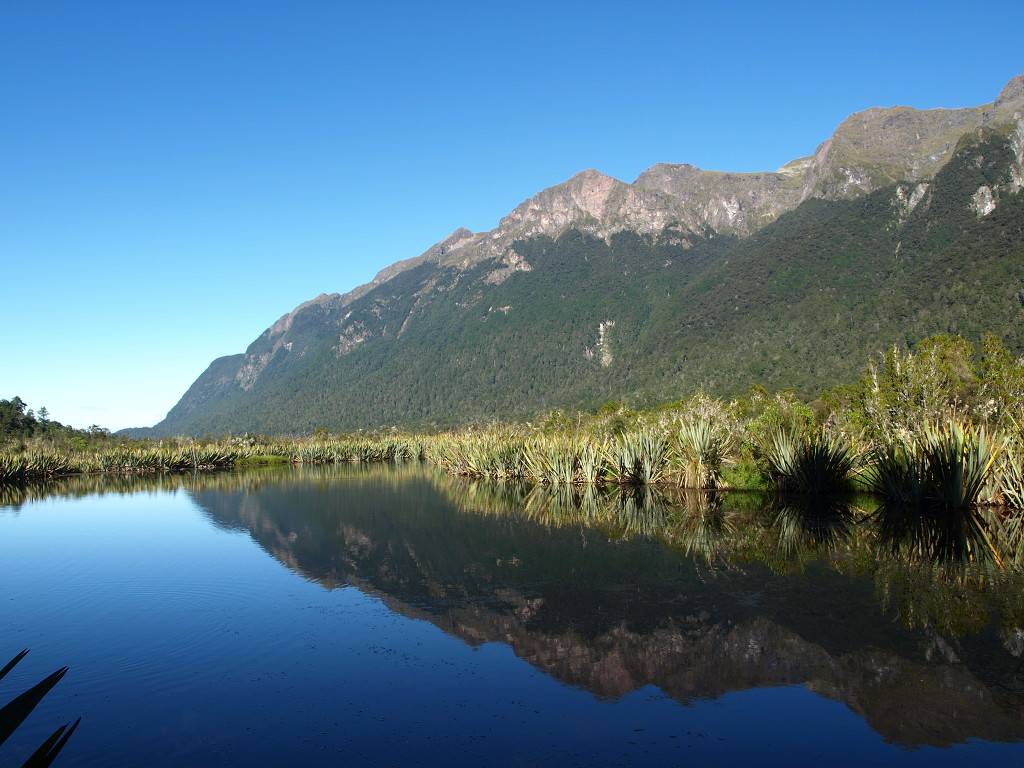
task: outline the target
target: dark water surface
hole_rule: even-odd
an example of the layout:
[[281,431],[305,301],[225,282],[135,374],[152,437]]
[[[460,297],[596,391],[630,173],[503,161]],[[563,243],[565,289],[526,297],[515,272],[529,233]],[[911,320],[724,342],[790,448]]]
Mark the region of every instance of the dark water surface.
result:
[[1024,757],[1024,683],[1021,591],[1015,579],[950,584],[924,568],[881,562],[852,535],[834,540],[787,525],[742,501],[674,508],[625,499],[612,514],[584,498],[564,499],[449,480],[415,466],[257,470],[216,476],[70,481],[49,488],[0,491],[0,666],[24,647],[31,653],[0,684],[0,706],[62,665],[71,670],[0,750],[0,765],[17,765],[61,723],[83,717],[56,766],[468,765],[809,764],[1021,765]]

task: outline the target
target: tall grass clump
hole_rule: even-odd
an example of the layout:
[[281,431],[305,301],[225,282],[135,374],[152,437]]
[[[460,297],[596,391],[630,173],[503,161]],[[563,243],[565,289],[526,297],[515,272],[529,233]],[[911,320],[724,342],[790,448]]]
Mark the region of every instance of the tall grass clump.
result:
[[700,419],[681,423],[674,431],[670,461],[677,473],[677,481],[680,486],[691,489],[711,490],[722,486],[722,467],[729,459],[734,447],[734,442],[730,432],[708,419]]
[[523,456],[526,478],[536,482],[554,485],[590,485],[602,482],[604,475],[604,468],[602,458],[602,442],[581,439],[573,437],[559,438],[540,436],[526,444]]
[[820,431],[807,436],[800,436],[787,431],[778,431],[773,436],[765,452],[767,479],[781,492],[820,497],[834,496],[850,492],[852,488],[852,479],[858,458],[854,450],[841,439]]
[[663,478],[668,461],[668,444],[664,435],[652,429],[645,429],[635,432],[627,432],[616,437],[606,448],[609,479],[613,482],[622,485],[650,485],[660,482]]
[[534,481],[556,485],[573,485],[578,481],[577,471],[576,452],[573,447],[561,441],[543,437],[535,440],[527,445],[524,457],[527,476]]
[[21,482],[29,479],[50,477],[73,473],[75,469],[75,463],[70,456],[54,453],[34,451],[18,454],[6,454],[0,455],[0,482]]
[[1004,441],[987,434],[984,428],[956,422],[926,426],[917,439],[885,445],[876,450],[866,477],[869,489],[887,503],[900,505],[922,511],[961,510],[978,505],[1005,445]]
[[478,434],[464,434],[446,435],[434,441],[427,455],[449,473],[466,477],[511,480],[523,478],[527,472],[524,443],[518,436],[510,433],[487,433]]
[[0,454],[0,482],[24,482],[29,480],[53,478],[74,474],[168,472],[230,468],[243,453],[227,447],[213,444],[209,445],[127,447],[119,445],[109,449],[77,453],[62,453],[35,451]]

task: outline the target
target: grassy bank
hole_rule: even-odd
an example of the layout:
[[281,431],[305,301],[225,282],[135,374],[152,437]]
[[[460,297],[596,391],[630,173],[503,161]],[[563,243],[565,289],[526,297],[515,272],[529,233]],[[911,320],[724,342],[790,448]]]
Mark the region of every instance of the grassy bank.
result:
[[780,426],[761,435],[753,425],[702,416],[691,421],[642,416],[625,428],[610,430],[599,420],[557,433],[536,425],[499,425],[431,435],[415,434],[286,438],[247,437],[206,442],[144,443],[81,451],[28,450],[0,452],[0,481],[10,482],[78,474],[204,471],[268,464],[316,464],[427,461],[453,475],[492,480],[514,480],[556,486],[672,486],[690,489],[776,490],[781,493],[820,496],[867,490],[884,498],[917,504],[936,503],[947,506],[982,503],[1024,507],[1024,457],[1020,437],[956,419],[928,423],[894,441],[858,440],[827,426],[814,426],[802,431]]

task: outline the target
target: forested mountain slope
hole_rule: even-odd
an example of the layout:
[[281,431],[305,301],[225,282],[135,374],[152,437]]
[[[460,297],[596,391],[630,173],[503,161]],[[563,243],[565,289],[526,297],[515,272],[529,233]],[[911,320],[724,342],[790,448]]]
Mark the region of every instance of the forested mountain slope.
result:
[[587,407],[610,398],[672,399],[700,387],[725,395],[757,384],[813,392],[857,375],[868,353],[944,330],[974,336],[992,329],[1017,351],[1024,351],[1024,193],[1024,79],[1014,78],[994,104],[967,110],[871,110],[848,119],[815,155],[770,174],[722,174],[681,166],[656,166],[629,185],[590,170],[525,202],[487,234],[460,230],[422,255],[385,269],[373,282],[344,295],[324,294],[277,321],[242,355],[219,358],[154,430],[156,434],[259,431],[300,432],[320,426],[332,428],[449,424],[484,418],[526,416],[553,407]]

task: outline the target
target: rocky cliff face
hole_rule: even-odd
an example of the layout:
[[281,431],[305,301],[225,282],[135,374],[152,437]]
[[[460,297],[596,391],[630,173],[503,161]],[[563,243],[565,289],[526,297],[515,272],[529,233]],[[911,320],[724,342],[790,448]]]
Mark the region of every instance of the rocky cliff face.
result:
[[[615,239],[627,234],[674,249],[664,255],[666,266],[686,260],[683,253],[714,238],[750,238],[798,207],[818,201],[844,201],[862,198],[897,183],[891,203],[894,227],[903,227],[913,212],[929,208],[932,179],[949,163],[966,134],[994,129],[1010,137],[1012,152],[1008,178],[977,184],[965,204],[980,218],[988,217],[1003,199],[1024,187],[1024,75],[1008,83],[995,102],[975,108],[915,110],[908,107],[872,108],[851,116],[809,157],[797,159],[775,172],[731,173],[703,170],[687,164],[657,164],[629,184],[590,169],[529,198],[504,217],[492,231],[477,233],[461,228],[423,253],[385,268],[369,283],[344,294],[324,294],[295,308],[267,329],[243,354],[218,359],[185,395],[159,430],[170,433],[189,424],[189,415],[201,413],[210,403],[251,393],[265,377],[284,375],[325,356],[341,361],[383,338],[406,338],[439,301],[468,313],[513,276],[533,272],[536,265],[527,245],[545,240],[555,241],[571,232],[602,240],[610,249]],[[518,308],[513,300],[496,297],[483,316],[515,317]],[[586,319],[597,335],[599,323],[616,321],[615,316]],[[619,273],[629,281],[636,268],[624,264]]]

